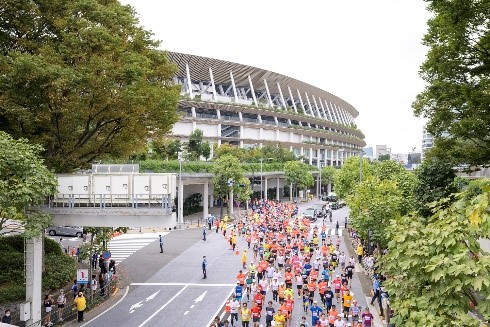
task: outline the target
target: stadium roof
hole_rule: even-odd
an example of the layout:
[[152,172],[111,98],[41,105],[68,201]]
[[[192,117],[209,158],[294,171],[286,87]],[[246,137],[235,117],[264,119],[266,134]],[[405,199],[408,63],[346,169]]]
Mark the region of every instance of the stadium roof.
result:
[[171,61],[178,66],[177,76],[186,76],[186,64],[188,64],[191,77],[193,81],[210,81],[209,68],[211,68],[213,73],[213,78],[216,84],[231,84],[230,75],[231,70],[236,86],[249,86],[248,76],[250,75],[254,89],[262,91],[265,89],[264,80],[266,80],[271,94],[279,94],[278,83],[280,84],[282,93],[285,97],[289,97],[289,92],[287,88],[289,86],[295,98],[297,97],[297,89],[311,96],[334,103],[350,113],[353,117],[357,117],[359,113],[353,106],[344,100],[326,91],[314,86],[296,79],[267,70],[255,67],[222,60],[199,56],[168,51],[167,53]]

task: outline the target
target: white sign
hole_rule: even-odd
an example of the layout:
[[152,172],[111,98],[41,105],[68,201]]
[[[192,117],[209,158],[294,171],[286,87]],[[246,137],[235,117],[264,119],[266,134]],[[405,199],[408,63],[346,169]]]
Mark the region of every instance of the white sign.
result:
[[88,284],[89,275],[88,273],[88,269],[77,269],[77,283],[80,284]]

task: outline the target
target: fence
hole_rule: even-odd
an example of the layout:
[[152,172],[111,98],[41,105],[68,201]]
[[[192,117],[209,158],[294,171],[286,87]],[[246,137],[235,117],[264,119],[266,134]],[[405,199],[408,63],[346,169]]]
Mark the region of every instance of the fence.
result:
[[[77,311],[74,305],[74,294],[72,290],[65,293],[66,301],[64,308],[58,308],[56,301],[58,294],[53,297],[55,303],[50,314],[49,312],[51,326],[59,326],[67,322],[77,319]],[[88,287],[81,290],[86,298],[87,304],[85,312],[88,311],[110,298],[111,294],[113,294],[117,285],[117,280],[115,275],[113,275],[112,279],[108,281],[104,287],[100,288],[93,292]],[[42,319],[29,325],[24,325],[24,323],[17,320],[16,322],[12,321],[12,324],[17,325],[21,324],[22,326],[29,327],[38,327],[46,325],[47,319],[47,315],[43,306]]]

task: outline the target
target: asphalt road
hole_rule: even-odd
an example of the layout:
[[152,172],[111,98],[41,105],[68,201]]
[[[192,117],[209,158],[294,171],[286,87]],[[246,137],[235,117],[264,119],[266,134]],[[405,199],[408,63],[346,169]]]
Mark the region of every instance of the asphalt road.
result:
[[[100,308],[87,317],[86,323],[80,326],[94,327],[103,325],[114,326],[186,326],[207,327],[223,306],[236,284],[236,275],[241,268],[240,257],[233,253],[221,234],[217,234],[213,231],[207,234],[207,241],[202,241],[202,229],[189,229],[191,230],[175,231],[165,235],[164,253],[160,254],[157,242],[152,243],[131,256],[121,263],[119,271],[124,271],[121,282],[122,286],[128,285],[128,289],[122,290],[117,303],[108,309]],[[334,210],[332,228],[338,218],[342,227],[347,212],[346,209]],[[201,263],[204,254],[208,261],[208,279],[202,279]],[[245,240],[238,239],[238,249],[243,250]],[[301,212],[314,202],[299,205]],[[295,315],[299,321],[301,313]],[[321,225],[321,220],[315,223]]]

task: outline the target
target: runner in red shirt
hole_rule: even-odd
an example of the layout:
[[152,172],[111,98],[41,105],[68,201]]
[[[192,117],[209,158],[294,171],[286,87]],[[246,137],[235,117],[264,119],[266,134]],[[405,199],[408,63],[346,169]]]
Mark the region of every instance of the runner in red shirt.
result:
[[254,325],[252,326],[257,327],[258,327],[260,323],[261,313],[261,308],[256,302],[251,309],[252,319]]

